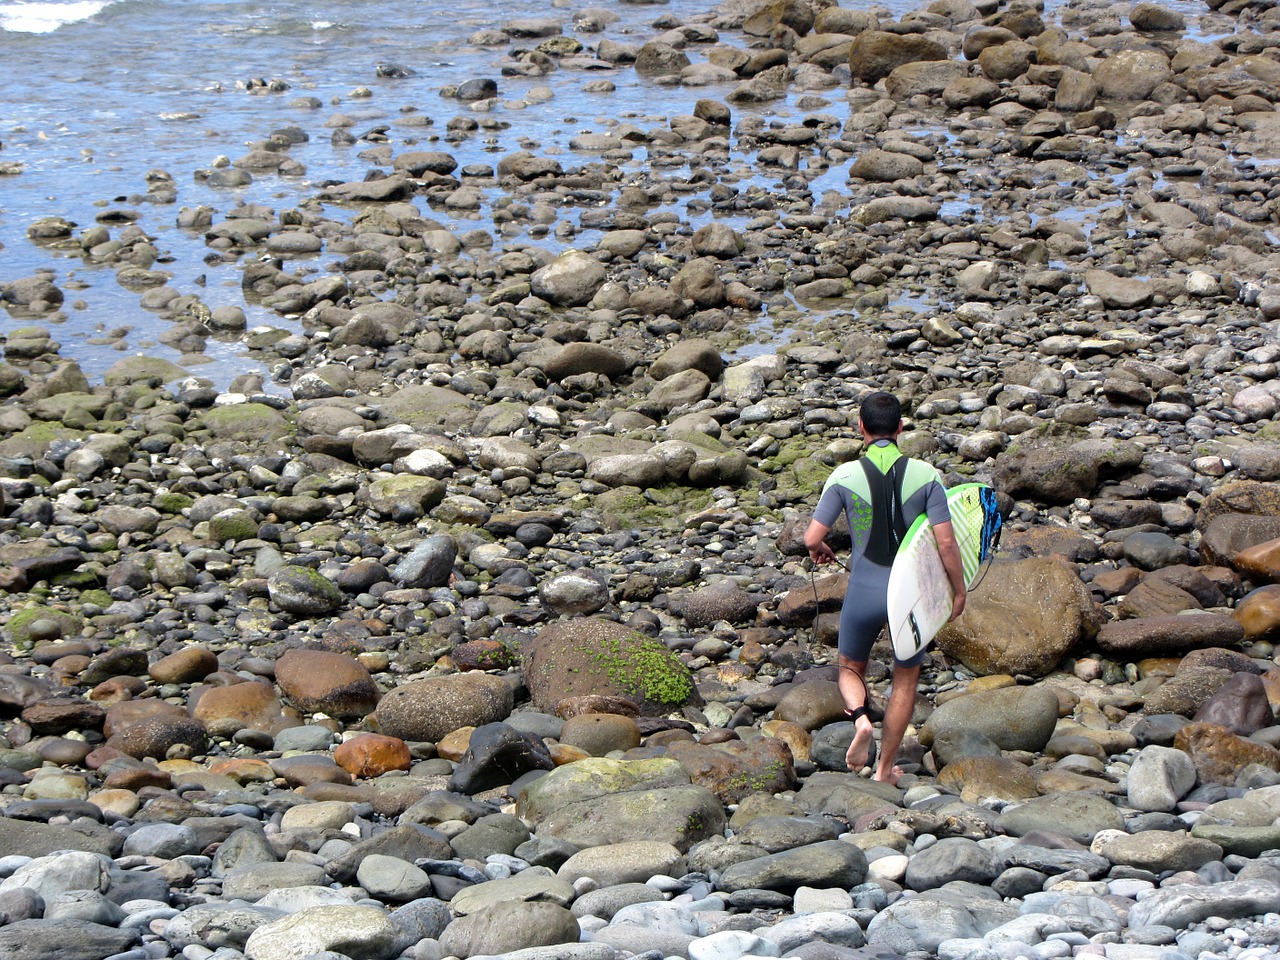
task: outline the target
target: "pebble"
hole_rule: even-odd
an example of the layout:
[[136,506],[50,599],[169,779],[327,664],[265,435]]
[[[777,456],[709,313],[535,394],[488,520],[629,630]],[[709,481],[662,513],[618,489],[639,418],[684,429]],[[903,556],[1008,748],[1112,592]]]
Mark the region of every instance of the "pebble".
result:
[[[585,66],[561,12],[494,33],[495,76],[548,76],[531,103],[588,68],[694,85],[709,71],[734,91],[680,116],[609,118],[573,142],[592,162],[529,148],[459,170],[448,145],[506,122],[502,85],[488,78],[450,78],[443,150],[405,152],[394,125],[365,158],[287,212],[229,200],[199,227],[278,328],[171,286],[142,230],[51,219],[31,226],[32,243],[94,251],[199,354],[210,323],[274,366],[275,385],[243,377],[224,391],[155,356],[123,357],[95,384],[53,339],[63,295],[54,274],[0,280],[11,315],[0,379],[0,566],[5,640],[0,675],[0,954],[71,960],[439,960],[452,956],[526,960],[898,956],[1142,960],[1276,958],[1280,741],[1274,714],[1280,610],[1270,581],[1280,512],[1274,220],[1265,167],[1241,158],[1275,155],[1274,90],[1251,77],[1276,30],[1248,4],[1213,14],[1228,41],[1148,43],[1134,23],[1186,37],[1186,24],[1139,5],[1124,24],[1110,8],[937,10],[890,23],[864,11],[781,3],[737,20],[727,12],[655,19],[645,36],[613,35],[599,11],[573,15],[600,35]],[[902,447],[937,464],[949,481],[992,482],[1007,516],[1003,555],[928,661],[896,788],[842,770],[847,741],[831,648],[844,585],[806,570],[800,536],[823,478],[857,451],[857,401],[880,386],[901,394],[912,417]],[[296,173],[283,130],[202,179]],[[434,206],[493,212],[491,227],[458,236],[430,218]],[[556,252],[503,231],[521,222],[557,233]],[[789,87],[800,99],[766,119],[744,104],[781,100]],[[289,259],[321,252],[335,264],[313,275]],[[877,661],[868,680],[878,710],[889,678]],[[350,220],[321,212],[358,202]]]

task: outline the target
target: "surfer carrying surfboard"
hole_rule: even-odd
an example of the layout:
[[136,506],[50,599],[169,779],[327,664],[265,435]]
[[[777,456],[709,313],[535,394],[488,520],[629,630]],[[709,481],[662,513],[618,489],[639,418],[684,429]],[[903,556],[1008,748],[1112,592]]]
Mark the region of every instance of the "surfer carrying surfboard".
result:
[[[846,755],[847,768],[856,772],[872,761],[874,727],[866,710],[869,696],[865,675],[872,647],[888,619],[887,594],[890,569],[906,530],[918,516],[926,516],[934,532],[944,571],[954,594],[952,620],[963,612],[967,595],[960,553],[953,531],[946,490],[936,469],[923,461],[903,456],[895,443],[904,428],[900,401],[890,393],[879,391],[868,395],[861,403],[859,425],[866,451],[860,460],[838,465],[828,478],[803,540],[812,560],[819,565],[837,561],[825,538],[843,511],[848,520],[852,542],[848,586],[841,613],[838,643],[838,684],[847,716],[855,723],[855,733]],[[895,656],[891,692],[883,720],[882,740],[873,778],[895,784],[903,772],[894,764],[914,708],[915,696],[925,652],[923,648],[906,661]]]

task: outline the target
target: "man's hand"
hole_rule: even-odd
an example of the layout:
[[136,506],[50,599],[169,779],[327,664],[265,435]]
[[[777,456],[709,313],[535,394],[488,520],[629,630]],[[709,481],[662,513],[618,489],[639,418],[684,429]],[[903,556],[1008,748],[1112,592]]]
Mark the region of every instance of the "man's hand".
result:
[[813,562],[820,565],[836,561],[835,553],[824,540],[831,528],[815,520],[811,520],[804,534],[803,541]]
[[962,614],[965,608],[967,599],[967,591],[961,591],[956,594],[953,603],[952,613],[949,619],[953,621],[959,618]]
[[809,547],[809,556],[814,563],[820,565],[828,563],[835,562],[837,558],[834,552],[828,544],[823,541],[813,546]]

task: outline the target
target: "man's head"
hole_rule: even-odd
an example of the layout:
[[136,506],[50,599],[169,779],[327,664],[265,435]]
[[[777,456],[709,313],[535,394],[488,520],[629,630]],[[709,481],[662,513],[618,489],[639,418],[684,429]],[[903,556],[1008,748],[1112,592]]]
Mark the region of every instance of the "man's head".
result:
[[862,402],[860,410],[860,425],[870,440],[896,436],[901,427],[902,407],[897,398],[888,392],[878,391],[867,396]]

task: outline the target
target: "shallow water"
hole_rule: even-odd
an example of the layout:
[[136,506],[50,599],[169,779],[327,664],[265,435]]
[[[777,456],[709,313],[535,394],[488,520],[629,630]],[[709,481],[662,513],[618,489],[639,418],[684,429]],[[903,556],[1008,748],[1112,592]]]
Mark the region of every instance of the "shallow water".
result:
[[[21,163],[23,173],[0,178],[0,281],[51,270],[67,295],[66,320],[54,326],[54,337],[94,380],[122,355],[101,343],[105,330],[129,327],[125,349],[178,359],[178,353],[154,341],[168,324],[140,307],[137,294],[115,284],[114,269],[38,248],[25,238],[28,225],[46,216],[62,216],[85,228],[106,208],[126,207],[143,213],[140,225],[156,242],[173,287],[184,293],[198,292],[209,306],[245,305],[251,323],[290,328],[292,321],[242,302],[237,266],[203,262],[208,251],[199,235],[175,228],[179,208],[209,205],[221,213],[243,201],[286,210],[314,193],[315,181],[360,179],[375,164],[358,156],[369,144],[333,147],[325,121],[337,112],[353,118],[355,136],[386,124],[396,153],[408,148],[449,150],[461,164],[490,163],[523,147],[559,157],[567,167],[596,159],[569,149],[572,136],[606,131],[620,121],[643,127],[665,126],[666,117],[689,113],[700,97],[723,98],[729,87],[664,87],[623,68],[597,72],[562,70],[542,78],[500,77],[500,65],[512,48],[537,45],[536,39],[483,48],[469,42],[474,33],[520,19],[555,19],[590,48],[603,37],[637,44],[663,31],[662,17],[683,21],[707,19],[709,0],[674,0],[661,4],[600,4],[620,19],[603,33],[572,33],[572,15],[584,5],[515,0],[498,6],[485,0],[368,3],[351,0],[197,2],[193,0],[70,0],[59,2],[0,1],[0,163]],[[289,124],[302,127],[312,138],[289,153],[307,168],[305,178],[259,175],[245,190],[215,190],[194,180],[194,172],[245,154],[247,144]],[[481,77],[498,79],[501,104],[486,115],[439,94],[443,86]],[[209,341],[207,364],[193,369],[221,386],[251,366],[238,343]],[[141,203],[150,170],[168,170],[180,191],[176,205]],[[510,124],[454,142],[439,141],[449,119],[462,115]],[[846,164],[834,164],[811,181],[814,197],[848,197]],[[423,214],[459,230],[492,229],[488,203],[477,219],[456,218],[419,200]],[[803,117],[797,94],[759,109],[769,120],[790,121]],[[560,240],[553,231],[534,242],[553,250],[594,239],[590,230]],[[287,81],[285,93],[248,92],[243,85],[257,79]],[[379,64],[409,65],[418,75],[402,79],[378,78]],[[681,198],[673,208],[696,227],[712,219],[710,211],[686,208]],[[650,169],[644,146],[620,167],[639,176]],[[431,128],[396,126],[407,109],[434,119]],[[822,111],[847,116],[842,88],[821,95],[832,103]],[[617,85],[612,93],[586,94],[582,85],[605,76]],[[895,16],[919,6],[911,0],[873,5]],[[31,323],[0,314],[0,332]],[[1192,18],[1206,8],[1181,0],[1174,5]],[[295,105],[299,97],[317,97],[324,105],[315,110]],[[321,271],[337,257],[321,254],[311,261]],[[958,197],[950,210],[967,211],[970,198]],[[659,167],[663,177],[681,177],[680,168]],[[576,225],[578,212],[567,208],[560,217]],[[744,214],[726,222],[740,227],[752,218]],[[706,49],[694,45],[690,57],[702,60]],[[340,219],[350,214],[331,207],[325,213]],[[726,33],[720,42],[741,43],[741,37]],[[767,176],[743,183],[773,186]],[[551,99],[538,99],[542,86],[553,90]]]

